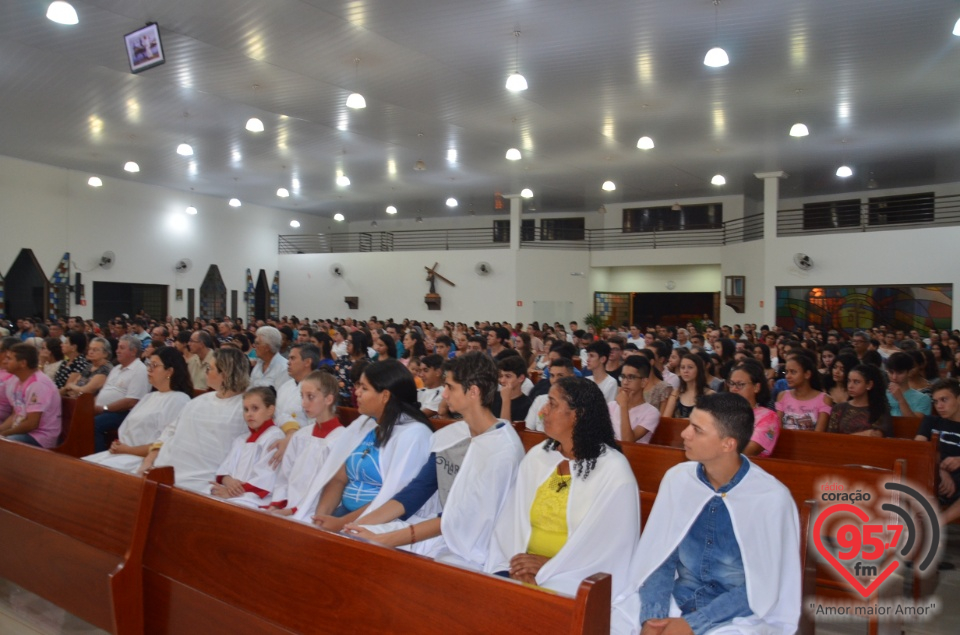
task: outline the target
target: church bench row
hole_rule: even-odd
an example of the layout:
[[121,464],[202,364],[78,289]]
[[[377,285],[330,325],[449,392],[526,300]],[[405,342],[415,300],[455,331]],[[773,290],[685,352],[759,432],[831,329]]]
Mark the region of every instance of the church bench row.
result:
[[141,558],[158,481],[172,482],[172,468],[156,470],[147,479],[119,473],[46,450],[2,439],[0,443],[0,532],[6,543],[0,551],[0,576],[58,605],[97,627],[115,633],[141,633],[143,621]]
[[8,547],[0,551],[0,575],[102,629],[122,635],[158,634],[401,632],[426,633],[524,631],[597,634],[609,632],[611,583],[609,575],[598,574],[584,580],[574,598],[442,564],[411,554],[388,549],[173,488],[172,468],[154,469],[143,479],[30,446],[0,439],[0,535],[8,537]]

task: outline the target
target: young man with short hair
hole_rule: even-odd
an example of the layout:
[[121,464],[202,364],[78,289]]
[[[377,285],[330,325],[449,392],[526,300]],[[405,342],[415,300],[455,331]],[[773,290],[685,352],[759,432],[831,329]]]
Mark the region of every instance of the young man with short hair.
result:
[[51,379],[38,369],[39,357],[37,348],[31,344],[19,343],[11,346],[6,352],[3,360],[6,370],[11,376],[2,384],[12,411],[0,425],[0,435],[10,440],[45,448],[52,448],[56,446],[61,430],[61,407],[62,401],[57,388]]
[[495,395],[492,406],[493,414],[506,421],[520,421],[525,419],[532,403],[529,397],[523,394],[522,385],[526,378],[527,368],[522,358],[517,355],[513,355],[504,358],[497,362],[499,377],[500,391]]
[[905,352],[894,352],[887,360],[887,372],[889,380],[887,395],[891,416],[919,417],[930,414],[932,402],[930,396],[909,387],[909,376],[915,365],[913,358]]
[[603,341],[599,341],[591,344],[587,347],[587,358],[586,367],[593,375],[589,378],[598,385],[603,393],[606,402],[614,401],[619,387],[616,379],[609,375],[606,371],[605,367],[610,355],[610,345]]
[[510,338],[510,333],[505,327],[492,327],[486,330],[486,342],[489,353],[495,360],[506,348],[505,344]]
[[456,356],[454,344],[452,338],[445,335],[441,335],[435,339],[435,353],[441,356],[444,360],[451,359]]
[[701,635],[709,631],[719,633],[794,633],[798,626],[802,602],[798,513],[788,488],[740,454],[749,442],[753,428],[753,410],[745,398],[732,393],[717,393],[703,396],[691,414],[689,426],[682,433],[688,461],[669,470],[663,478],[630,571],[639,589],[641,635]]
[[429,417],[435,416],[439,413],[443,390],[443,365],[446,359],[438,354],[426,355],[421,360],[421,378],[425,387],[418,390],[417,398],[422,412]]
[[621,370],[623,365],[623,351],[626,344],[626,338],[619,335],[612,335],[606,340],[610,348],[610,356],[605,366],[605,371],[619,383]]
[[535,397],[532,401],[525,420],[527,430],[544,431],[543,418],[541,411],[547,403],[548,399],[549,386],[555,385],[561,379],[565,377],[574,377],[575,369],[572,361],[568,358],[559,356],[550,361],[549,367],[550,371],[549,378],[541,381],[548,383],[548,389]]

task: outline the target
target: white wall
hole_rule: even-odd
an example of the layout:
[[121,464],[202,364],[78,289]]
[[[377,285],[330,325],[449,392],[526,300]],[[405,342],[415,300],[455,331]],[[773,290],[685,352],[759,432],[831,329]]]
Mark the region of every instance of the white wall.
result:
[[[250,268],[255,278],[262,267],[270,280],[278,267],[277,234],[290,232],[289,222],[296,216],[290,212],[251,205],[231,208],[226,200],[200,196],[125,180],[103,178],[103,188],[91,188],[85,183],[90,175],[6,157],[0,157],[0,271],[7,272],[22,247],[32,249],[48,279],[64,252],[69,252],[74,263],[73,273],[81,272],[86,291],[87,306],[71,305],[71,313],[85,317],[93,316],[93,281],[130,282],[169,285],[168,310],[175,316],[186,315],[186,289],[199,287],[210,264],[217,264],[228,291],[238,290],[238,311],[244,315],[242,295],[245,288],[245,269]],[[319,231],[326,226],[321,218],[296,214],[302,225],[301,231]],[[105,250],[116,252],[115,266],[107,271],[95,265]],[[189,272],[180,276],[174,272],[174,263],[188,257],[194,264]],[[188,216],[182,211],[191,203],[199,209],[197,216]],[[185,289],[183,302],[175,302],[175,288]],[[284,298],[283,278],[281,274],[281,302]]]

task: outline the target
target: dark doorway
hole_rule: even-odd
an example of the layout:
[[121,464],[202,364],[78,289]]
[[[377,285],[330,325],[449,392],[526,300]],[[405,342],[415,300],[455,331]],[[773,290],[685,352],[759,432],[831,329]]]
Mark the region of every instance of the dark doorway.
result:
[[238,290],[230,290],[231,302],[231,317],[236,318],[238,317]]
[[202,283],[200,289],[200,314],[202,318],[211,319],[211,318],[222,319],[226,314],[226,305],[227,297],[226,288],[221,276],[217,265],[210,265]]
[[168,286],[161,285],[103,282],[93,282],[94,306],[93,310],[94,320],[103,325],[113,318],[124,313],[132,317],[142,309],[151,317],[160,321],[164,320],[167,313],[167,306]]
[[703,318],[704,314],[709,315],[716,321],[719,316],[716,312],[719,300],[719,293],[704,292],[700,293],[678,293],[657,292],[653,293],[633,293],[633,322],[644,327],[653,326],[658,324],[666,326],[683,326],[690,322],[695,322]]
[[259,272],[255,289],[255,299],[254,316],[255,320],[266,320],[269,306],[270,290],[270,285],[264,270],[261,269]]
[[6,316],[10,319],[24,318],[28,317],[45,319],[48,287],[48,281],[31,249],[21,249],[17,257],[5,277],[5,294]]
[[188,291],[187,309],[188,313],[188,320],[192,323],[196,319],[195,310],[196,300],[195,293],[195,289],[191,288]]

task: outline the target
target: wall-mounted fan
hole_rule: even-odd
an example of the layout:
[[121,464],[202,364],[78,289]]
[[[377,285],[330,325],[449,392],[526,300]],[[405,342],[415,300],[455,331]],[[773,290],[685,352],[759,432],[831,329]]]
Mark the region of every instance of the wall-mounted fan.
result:
[[179,260],[175,263],[174,267],[175,273],[182,274],[188,272],[192,267],[192,260],[186,258]]
[[110,269],[114,265],[116,261],[116,257],[114,252],[110,251],[105,251],[101,256],[98,262],[98,266],[102,269]]
[[480,276],[486,276],[492,273],[492,268],[491,264],[487,262],[482,261],[475,264],[475,273]]
[[342,264],[338,263],[333,263],[330,267],[330,272],[332,276],[339,277],[343,277],[344,273],[344,268]]
[[814,264],[812,258],[806,254],[802,253],[796,253],[793,258],[794,264],[800,269],[806,271],[811,269]]

